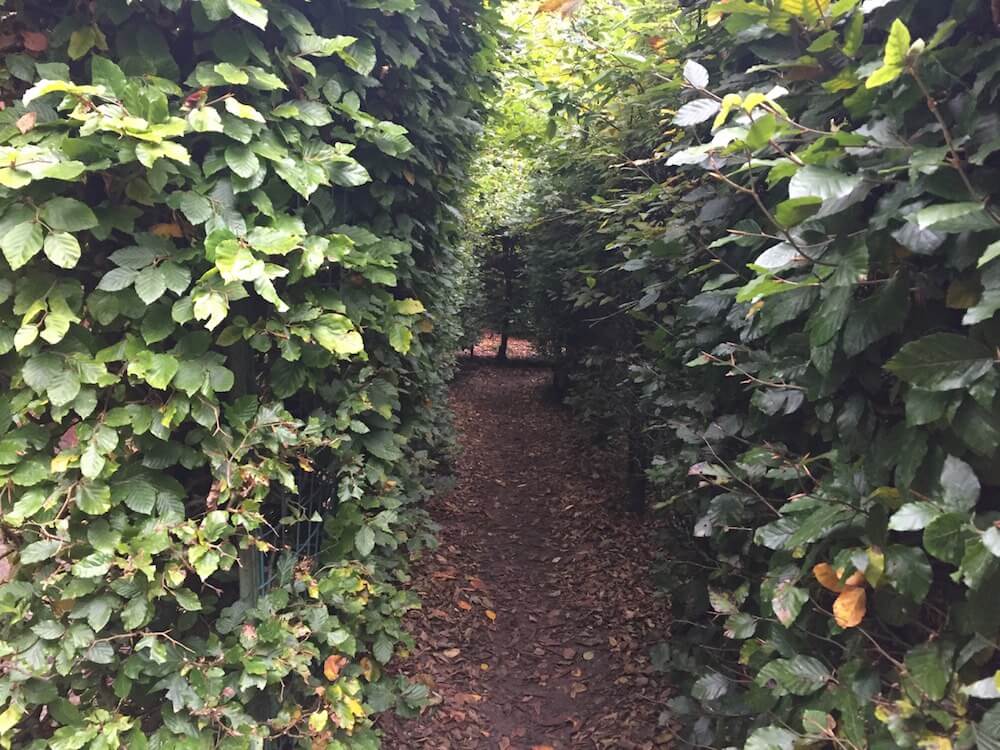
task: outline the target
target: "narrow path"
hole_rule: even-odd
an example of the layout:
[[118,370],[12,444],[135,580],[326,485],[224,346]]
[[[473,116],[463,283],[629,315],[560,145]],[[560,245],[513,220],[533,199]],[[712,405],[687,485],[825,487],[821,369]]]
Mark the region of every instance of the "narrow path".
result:
[[393,750],[617,748],[623,750],[666,747],[667,735],[657,723],[669,693],[649,665],[648,652],[668,615],[649,583],[654,544],[648,522],[613,512],[620,482],[606,472],[621,461],[595,450],[564,411],[545,402],[546,370],[473,364],[452,389],[452,402],[461,445],[455,491],[431,504],[431,514],[441,526],[441,546],[416,565],[414,586],[425,604],[407,623],[418,640],[413,658],[403,665],[408,676],[431,687],[435,705],[414,721],[387,719],[385,748]]

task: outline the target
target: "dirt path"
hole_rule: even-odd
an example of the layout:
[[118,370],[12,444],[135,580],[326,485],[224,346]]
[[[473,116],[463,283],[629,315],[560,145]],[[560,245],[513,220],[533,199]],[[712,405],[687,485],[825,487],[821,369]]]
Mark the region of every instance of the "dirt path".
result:
[[417,564],[413,583],[425,606],[407,622],[418,641],[413,658],[403,666],[408,675],[432,688],[435,705],[413,722],[387,719],[385,747],[391,750],[622,748],[665,748],[667,735],[657,722],[669,693],[649,667],[648,650],[667,615],[648,581],[654,545],[647,520],[624,517],[611,511],[620,489],[617,480],[603,472],[619,462],[594,450],[565,412],[543,401],[548,372],[538,369],[479,365],[466,372],[453,387],[452,402],[461,443],[455,492],[434,502],[429,510],[441,527],[441,547]]

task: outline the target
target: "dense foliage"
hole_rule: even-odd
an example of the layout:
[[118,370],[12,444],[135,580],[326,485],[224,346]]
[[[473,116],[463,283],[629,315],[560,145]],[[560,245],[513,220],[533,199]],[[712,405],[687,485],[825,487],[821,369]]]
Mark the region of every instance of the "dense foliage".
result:
[[309,748],[376,748],[375,712],[418,705],[425,689],[388,676],[383,667],[407,641],[399,620],[414,598],[400,589],[405,551],[425,538],[419,505],[447,434],[441,395],[455,341],[455,202],[468,150],[479,130],[480,96],[490,85],[489,45],[482,36],[494,13],[466,0],[169,0],[77,2],[0,1],[0,169],[0,368],[1,556],[0,568],[0,747],[41,749],[256,748],[266,736]]
[[[675,623],[657,658],[679,681],[671,712],[693,745],[785,750],[810,742],[849,747],[999,747],[1000,556],[998,350],[1000,346],[999,13],[987,0],[741,0],[607,4],[594,1],[567,22],[558,59],[574,80],[540,89],[559,134],[539,151],[546,161],[528,259],[539,330],[574,382],[571,401],[607,435],[629,436],[671,531],[664,583],[673,593]],[[579,3],[548,2],[546,9],[572,11]]]

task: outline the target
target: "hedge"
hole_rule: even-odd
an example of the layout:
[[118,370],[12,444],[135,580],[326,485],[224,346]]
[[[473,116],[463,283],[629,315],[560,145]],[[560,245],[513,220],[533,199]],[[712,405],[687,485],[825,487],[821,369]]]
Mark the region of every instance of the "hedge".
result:
[[682,688],[667,714],[691,745],[786,750],[809,744],[940,749],[1000,746],[998,655],[1000,560],[998,352],[1000,345],[1000,141],[997,137],[999,7],[983,0],[730,0],[633,6],[634,31],[614,47],[597,14],[580,19],[606,65],[579,90],[568,129],[550,152],[531,252],[540,330],[578,382],[571,400],[613,435],[625,435],[638,421],[652,501],[670,527],[663,584],[672,593],[675,621],[656,658]]
[[387,673],[384,665],[410,642],[399,621],[415,599],[403,590],[406,551],[428,540],[420,503],[448,437],[439,399],[453,346],[454,200],[468,152],[479,129],[481,93],[489,88],[491,12],[468,0],[272,0],[108,0],[95,3],[0,1],[0,247],[6,262],[0,273],[0,503],[3,555],[0,565],[0,746],[10,748],[250,748],[269,740],[309,748],[376,748],[373,715],[394,707],[406,713],[420,704],[424,691]]

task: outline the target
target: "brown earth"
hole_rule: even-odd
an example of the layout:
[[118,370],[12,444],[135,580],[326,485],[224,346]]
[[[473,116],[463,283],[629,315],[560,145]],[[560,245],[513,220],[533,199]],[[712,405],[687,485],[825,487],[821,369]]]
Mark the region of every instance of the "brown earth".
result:
[[607,469],[621,464],[617,457],[597,451],[565,411],[544,401],[548,372],[537,368],[494,367],[483,361],[470,361],[450,396],[462,450],[457,458],[457,485],[453,492],[432,502],[429,510],[440,527],[441,548],[428,553],[415,565],[413,585],[424,605],[407,620],[418,646],[401,671],[432,689],[432,703],[416,721],[384,717],[385,748],[392,750],[524,749],[661,748],[672,744],[659,719],[670,691],[650,667],[648,653],[669,616],[649,581],[656,545],[649,520],[616,513],[622,483]]

